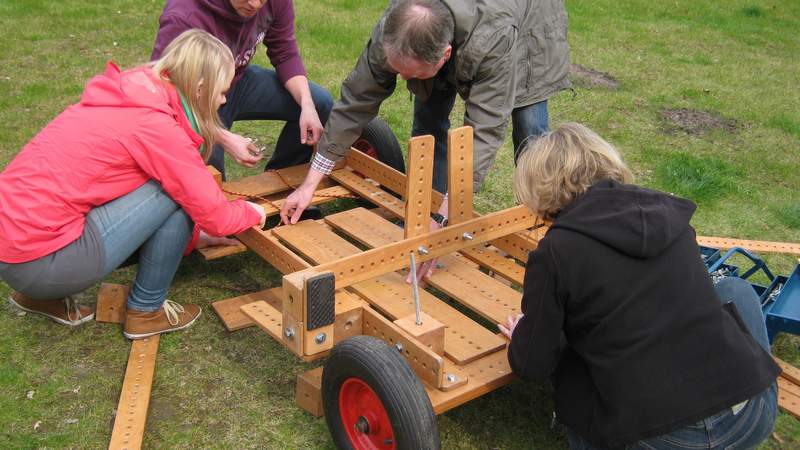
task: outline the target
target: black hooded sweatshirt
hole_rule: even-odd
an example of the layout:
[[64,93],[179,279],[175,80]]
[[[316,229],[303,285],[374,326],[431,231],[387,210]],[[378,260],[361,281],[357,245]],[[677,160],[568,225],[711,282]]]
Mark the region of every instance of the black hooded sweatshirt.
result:
[[770,387],[780,370],[767,352],[762,349],[745,328],[732,303],[723,307],[702,262],[694,231],[689,222],[696,207],[691,201],[634,186],[603,180],[560,212],[546,235],[529,257],[525,273],[522,309],[524,315],[514,331],[508,354],[512,370],[524,379],[554,380],[556,413],[560,421],[596,445],[615,447],[666,433],[702,419],[752,397]]

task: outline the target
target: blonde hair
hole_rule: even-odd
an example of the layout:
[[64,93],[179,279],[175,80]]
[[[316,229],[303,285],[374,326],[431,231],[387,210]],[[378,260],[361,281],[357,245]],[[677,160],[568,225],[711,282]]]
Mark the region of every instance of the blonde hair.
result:
[[551,219],[565,207],[588,190],[591,185],[603,180],[612,180],[622,183],[632,183],[633,176],[616,149],[589,128],[577,123],[566,123],[527,144],[518,160],[514,179],[515,191],[518,202],[527,206],[535,213]]
[[[217,38],[202,30],[192,29],[182,33],[167,46],[162,55],[154,64],[153,70],[163,80],[172,83],[184,97],[195,118],[200,134],[205,140],[204,160],[207,160],[211,153],[217,133],[223,126],[219,118],[215,101],[229,86],[234,74],[234,62],[230,49]],[[195,96],[199,86],[200,94]]]

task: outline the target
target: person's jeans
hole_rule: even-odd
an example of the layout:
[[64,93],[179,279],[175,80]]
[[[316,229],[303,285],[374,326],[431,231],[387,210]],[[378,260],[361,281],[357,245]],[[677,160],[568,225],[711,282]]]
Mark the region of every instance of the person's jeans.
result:
[[[627,445],[624,449],[646,449],[663,450],[686,449],[747,449],[754,448],[771,434],[777,413],[777,386],[774,382],[767,390],[749,400],[746,406],[735,415],[730,408],[690,425],[666,434]],[[723,303],[733,302],[749,332],[758,343],[769,353],[770,349],[764,320],[759,300],[752,286],[745,280],[734,277],[728,277],[716,284],[716,290]],[[571,430],[567,429],[568,442],[570,450],[600,450],[606,448],[593,445]]]
[[[299,122],[301,108],[279,80],[275,71],[250,64],[242,77],[228,94],[226,103],[219,109],[219,116],[224,126],[230,129],[234,121],[255,120],[274,120],[287,121],[277,141],[273,155],[266,165],[266,169],[277,169],[305,163],[309,161],[313,150],[312,146],[301,144]],[[333,103],[331,95],[323,88],[313,82],[309,82],[312,98],[320,120],[323,125],[327,122]],[[224,151],[221,146],[216,145],[208,162],[225,176]]]
[[[448,83],[446,89],[434,89],[430,97],[425,102],[415,96],[414,105],[414,115],[412,129],[412,136],[433,135],[435,140],[434,153],[433,188],[438,191],[443,193],[447,192],[447,132],[450,128],[451,124],[449,116],[455,102],[456,88]],[[546,99],[540,102],[527,106],[516,108],[512,111],[512,139],[515,151],[515,163],[522,144],[530,137],[537,137],[549,130],[549,117]]]
[[192,235],[193,223],[183,209],[168,196],[157,182],[151,180],[139,188],[106,204],[93,209],[87,216],[87,220],[92,220],[99,233],[104,250],[103,277],[107,276],[138,249],[139,253],[139,262],[138,271],[127,301],[127,307],[139,311],[154,311],[159,309],[164,301],[185,249]]

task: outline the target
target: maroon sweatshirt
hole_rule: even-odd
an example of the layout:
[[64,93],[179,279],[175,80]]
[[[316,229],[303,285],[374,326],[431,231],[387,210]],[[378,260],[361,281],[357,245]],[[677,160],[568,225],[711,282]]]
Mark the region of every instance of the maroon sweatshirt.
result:
[[202,29],[217,37],[229,47],[234,56],[236,71],[232,86],[239,80],[255,54],[258,43],[263,42],[267,48],[267,54],[282,83],[297,75],[306,75],[295,37],[293,4],[291,0],[269,0],[253,18],[240,17],[228,0],[167,0],[159,22],[159,30],[150,60],[158,59],[168,44],[184,31],[194,28]]

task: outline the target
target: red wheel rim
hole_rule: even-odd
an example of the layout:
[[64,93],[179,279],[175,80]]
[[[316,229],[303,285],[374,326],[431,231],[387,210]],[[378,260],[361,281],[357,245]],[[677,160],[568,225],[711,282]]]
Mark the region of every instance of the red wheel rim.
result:
[[367,449],[395,449],[396,447],[392,426],[387,413],[380,399],[372,389],[363,380],[356,378],[348,378],[343,383],[339,392],[339,409],[343,427],[346,432],[351,443],[356,450]]
[[379,159],[378,154],[374,147],[366,140],[360,137],[352,146],[360,151],[377,160]]

